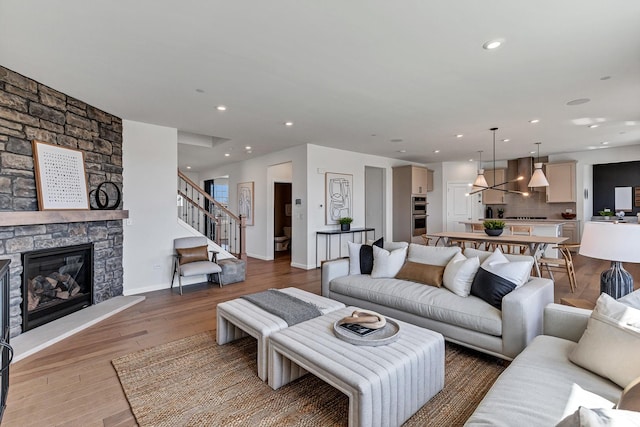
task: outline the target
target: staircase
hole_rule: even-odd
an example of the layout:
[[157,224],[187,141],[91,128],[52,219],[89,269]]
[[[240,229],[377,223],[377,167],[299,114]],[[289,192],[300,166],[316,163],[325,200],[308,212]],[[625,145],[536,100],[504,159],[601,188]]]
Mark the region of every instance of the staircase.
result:
[[181,172],[178,170],[178,217],[187,224],[204,235],[223,249],[240,259],[246,260],[246,219],[241,216],[236,216],[223,205],[217,201]]

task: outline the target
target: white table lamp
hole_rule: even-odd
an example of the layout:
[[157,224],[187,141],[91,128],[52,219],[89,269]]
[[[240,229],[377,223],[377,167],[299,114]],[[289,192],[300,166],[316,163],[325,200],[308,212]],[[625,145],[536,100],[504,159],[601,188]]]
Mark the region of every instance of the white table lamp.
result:
[[600,290],[617,299],[633,291],[633,278],[622,266],[622,262],[640,263],[640,224],[634,224],[611,222],[586,222],[584,227],[579,254],[588,257],[611,261],[611,268],[601,273]]

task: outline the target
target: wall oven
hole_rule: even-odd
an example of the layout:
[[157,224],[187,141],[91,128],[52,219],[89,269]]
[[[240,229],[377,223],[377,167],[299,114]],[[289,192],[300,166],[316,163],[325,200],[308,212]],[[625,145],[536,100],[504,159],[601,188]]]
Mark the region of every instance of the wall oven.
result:
[[412,214],[415,215],[426,215],[427,211],[427,204],[426,197],[412,197]]
[[414,214],[412,217],[412,236],[419,236],[426,233],[427,229],[426,220],[427,222],[427,215],[418,214]]

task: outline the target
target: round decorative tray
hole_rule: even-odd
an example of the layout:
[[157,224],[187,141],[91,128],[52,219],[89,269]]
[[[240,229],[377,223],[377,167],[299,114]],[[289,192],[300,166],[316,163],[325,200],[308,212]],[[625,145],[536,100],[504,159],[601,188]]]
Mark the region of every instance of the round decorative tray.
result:
[[386,318],[386,323],[384,327],[366,336],[361,336],[340,326],[340,320],[334,322],[334,332],[335,336],[342,340],[354,345],[367,346],[378,346],[390,344],[398,339],[400,331],[399,325],[393,320]]

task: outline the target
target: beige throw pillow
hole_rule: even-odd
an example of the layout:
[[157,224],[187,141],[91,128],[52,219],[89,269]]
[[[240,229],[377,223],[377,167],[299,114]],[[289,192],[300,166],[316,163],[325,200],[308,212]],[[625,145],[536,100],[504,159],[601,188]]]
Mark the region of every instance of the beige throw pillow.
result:
[[640,376],[640,363],[638,363],[637,356],[640,352],[640,311],[617,301],[603,292],[598,299],[595,307],[588,321],[587,328],[576,347],[569,357],[573,363],[601,376],[608,378],[623,388],[627,387],[633,380]]
[[416,282],[437,287],[441,287],[443,283],[443,276],[445,267],[406,261],[402,268],[395,277],[396,279],[405,280]]

